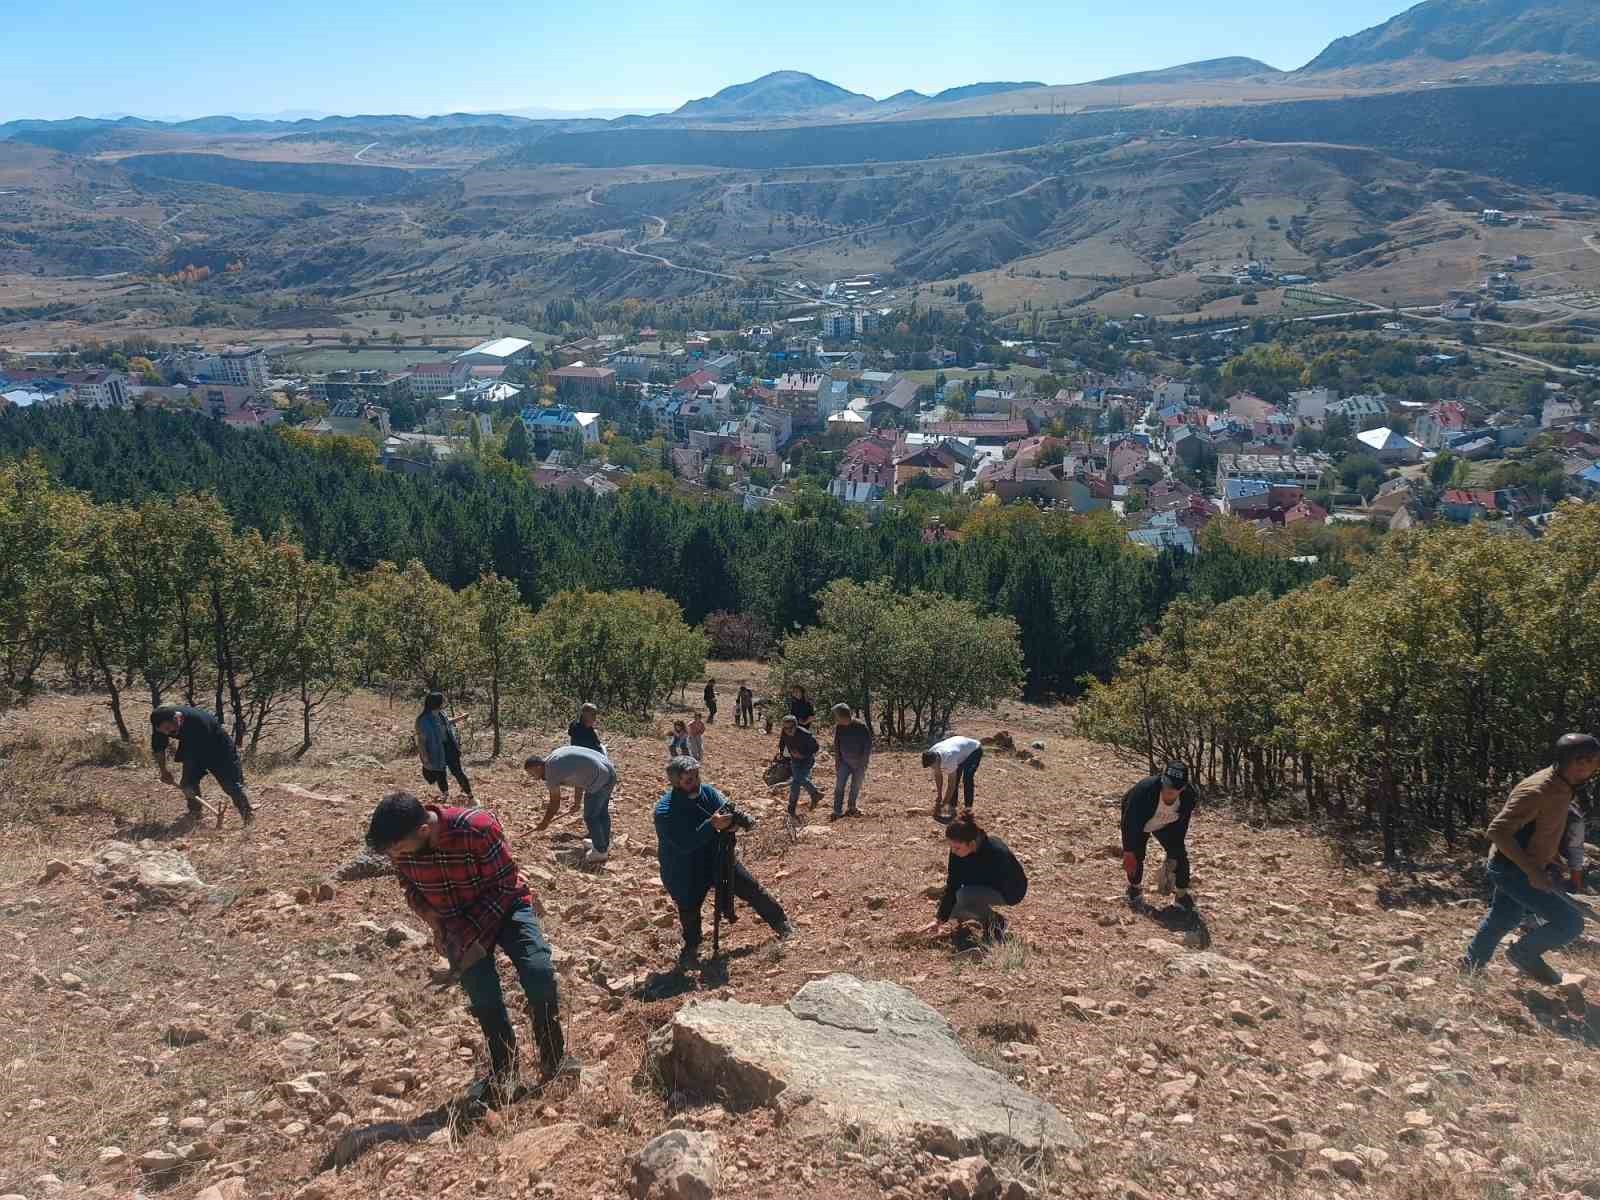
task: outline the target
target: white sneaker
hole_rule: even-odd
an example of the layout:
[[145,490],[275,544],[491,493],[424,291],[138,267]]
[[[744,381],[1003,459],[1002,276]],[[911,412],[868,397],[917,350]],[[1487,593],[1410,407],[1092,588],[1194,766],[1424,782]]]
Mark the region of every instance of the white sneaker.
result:
[[597,865],[605,863],[609,858],[609,852],[597,852],[591,848],[585,853],[583,862],[587,865]]

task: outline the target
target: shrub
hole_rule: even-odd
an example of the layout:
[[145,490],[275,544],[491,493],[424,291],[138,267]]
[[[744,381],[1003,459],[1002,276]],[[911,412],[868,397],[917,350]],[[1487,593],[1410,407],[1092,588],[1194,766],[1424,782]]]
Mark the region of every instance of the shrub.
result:
[[660,593],[631,591],[595,592],[577,590],[558,593],[537,613],[532,628],[535,657],[546,685],[569,703],[591,701],[606,707],[616,707],[642,716],[674,690],[703,674],[707,648],[706,634],[685,624],[681,606]]
[[770,646],[770,634],[760,619],[751,614],[724,611],[711,612],[701,626],[709,641],[708,652],[711,658],[722,660],[761,658]]

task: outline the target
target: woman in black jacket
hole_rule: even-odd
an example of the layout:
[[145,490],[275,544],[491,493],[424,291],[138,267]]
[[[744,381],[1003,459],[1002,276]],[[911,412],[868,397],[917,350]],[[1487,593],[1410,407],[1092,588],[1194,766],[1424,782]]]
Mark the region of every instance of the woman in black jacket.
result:
[[936,919],[922,931],[929,936],[939,933],[947,921],[974,921],[982,925],[986,939],[997,942],[1004,940],[1008,922],[996,909],[1003,906],[1013,906],[1024,900],[1028,884],[1024,868],[1002,840],[987,834],[969,815],[951,821],[946,830],[950,853],[947,868],[947,881],[939,902]]

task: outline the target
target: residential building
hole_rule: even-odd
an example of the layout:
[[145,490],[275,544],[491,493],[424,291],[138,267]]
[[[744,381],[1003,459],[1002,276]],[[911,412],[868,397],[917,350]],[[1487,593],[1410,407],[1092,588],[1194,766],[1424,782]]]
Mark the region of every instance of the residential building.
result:
[[819,399],[822,389],[829,381],[828,377],[818,372],[801,372],[782,375],[775,382],[774,389],[777,405],[790,413],[797,423],[813,424],[820,420]]
[[1543,430],[1574,423],[1582,419],[1582,407],[1578,404],[1567,400],[1557,393],[1546,397],[1541,411],[1540,426]]
[[879,421],[897,419],[916,410],[918,386],[913,380],[899,378],[888,390],[871,399],[867,410]]
[[1005,418],[1001,419],[971,419],[956,421],[931,423],[927,428],[928,432],[939,437],[971,438],[980,445],[999,447],[1028,436],[1031,432],[1025,420]]
[[385,469],[398,473],[413,475],[429,473],[437,465],[459,452],[463,439],[422,433],[403,432],[391,434],[385,438],[380,454],[380,462]]
[[1356,440],[1381,462],[1387,465],[1409,464],[1421,461],[1422,447],[1418,442],[1387,427],[1380,427],[1359,433]]
[[600,418],[599,413],[575,411],[564,406],[554,406],[547,408],[529,406],[523,409],[520,418],[528,431],[536,440],[547,439],[552,435],[565,436],[578,435],[585,444],[599,444]]
[[458,358],[450,361],[413,364],[409,369],[412,397],[419,399],[433,400],[456,391],[466,385],[471,375],[471,365]]
[[308,432],[321,436],[330,435],[370,437],[375,436],[384,441],[392,434],[387,407],[357,399],[347,399],[332,402],[327,415],[304,429]]
[[611,392],[615,384],[616,371],[609,367],[594,367],[578,363],[552,370],[549,374],[550,380],[562,395],[594,397]]
[[510,337],[502,337],[484,341],[459,354],[457,358],[471,366],[493,366],[530,365],[533,359],[534,351],[532,342],[525,339]]
[[920,477],[929,477],[937,486],[942,487],[954,481],[957,475],[957,457],[945,446],[923,445],[896,459],[894,465],[892,490],[894,494],[900,494],[911,481]]
[[1353,430],[1360,431],[1377,427],[1389,421],[1389,404],[1386,396],[1363,394],[1349,397],[1328,403],[1325,410],[1328,419],[1337,416],[1345,418]]
[[1497,511],[1495,492],[1488,490],[1446,489],[1441,498],[1439,509],[1440,515],[1448,520],[1463,523],[1482,518]]
[[1223,454],[1218,456],[1216,482],[1217,490],[1221,494],[1228,479],[1252,479],[1275,483],[1294,483],[1308,489],[1317,487],[1325,470],[1332,462],[1327,454],[1310,454],[1259,455],[1255,454]]
[[1190,470],[1196,469],[1202,461],[1207,451],[1212,449],[1213,445],[1209,434],[1191,425],[1185,424],[1173,430],[1168,440],[1168,444],[1172,459]]
[[1338,400],[1337,393],[1327,388],[1312,388],[1292,392],[1289,396],[1289,405],[1299,427],[1314,430],[1321,430],[1325,425],[1328,406]]
[[898,380],[899,376],[891,372],[873,371],[862,371],[859,376],[857,382],[864,394],[870,397],[879,395],[889,390]]
[[1180,527],[1167,527],[1163,528],[1149,528],[1130,531],[1127,535],[1130,541],[1156,551],[1171,550],[1181,551],[1187,554],[1195,554],[1197,547],[1193,533],[1188,529]]
[[855,323],[851,313],[844,310],[834,310],[824,314],[821,318],[821,336],[827,340],[847,340],[855,334]]
[[1466,410],[1459,402],[1447,401],[1434,404],[1415,421],[1412,434],[1422,446],[1434,450],[1442,449],[1451,437],[1462,432],[1466,426]]
[[703,363],[701,369],[713,375],[717,382],[728,383],[734,382],[738,372],[739,360],[737,355],[730,353],[722,353],[707,358]]
[[387,409],[397,402],[412,397],[410,375],[403,373],[391,373],[380,370],[337,370],[309,381],[309,392],[312,399],[335,405],[349,401],[380,405]]
[[228,386],[247,387],[258,393],[267,390],[268,378],[265,352],[258,348],[233,347],[225,350],[208,361],[211,370],[207,381]]
[[881,322],[880,314],[872,310],[857,310],[852,314],[855,333],[859,335],[870,335],[878,332]]
[[81,407],[102,408],[128,408],[130,403],[125,374],[108,370],[67,371],[62,377],[71,387],[77,402]]

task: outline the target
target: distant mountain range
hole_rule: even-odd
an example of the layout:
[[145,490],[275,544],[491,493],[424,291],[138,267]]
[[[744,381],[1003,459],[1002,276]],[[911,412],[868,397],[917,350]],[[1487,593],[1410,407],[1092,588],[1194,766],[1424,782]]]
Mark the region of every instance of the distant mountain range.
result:
[[669,115],[676,120],[740,120],[795,117],[885,115],[913,108],[1044,86],[1041,82],[983,82],[950,88],[931,96],[908,89],[880,101],[799,71],[776,71],[749,82],[729,86],[708,97],[689,101]]
[[[1337,40],[1301,69],[1287,73],[1251,57],[1226,57],[1100,79],[1085,87],[1162,87],[1161,101],[1180,102],[1177,87],[1239,84],[1258,91],[1278,84],[1359,87],[1434,81],[1543,83],[1600,79],[1600,0],[1428,0],[1376,27]],[[167,123],[134,117],[12,121],[0,125],[0,139],[15,137],[73,152],[109,148],[102,134],[114,133],[124,149],[144,131],[211,136],[314,135],[344,131],[447,135],[454,129],[524,131],[532,138],[580,124],[593,129],[605,117],[613,129],[783,125],[989,115],[1009,111],[1041,111],[1041,99],[984,106],[983,98],[1044,88],[1041,82],[978,82],[930,94],[908,89],[880,100],[797,70],[779,70],[690,101],[670,113],[618,116],[615,109],[576,114],[529,107],[508,113],[455,113],[418,118],[404,115],[208,117]],[[1072,88],[1051,88],[1048,111],[1073,111]]]
[[1165,83],[1214,82],[1281,75],[1282,71],[1256,59],[1245,57],[1226,57],[1181,65],[1164,69],[1132,73],[1091,81],[1098,86],[1124,86]]

